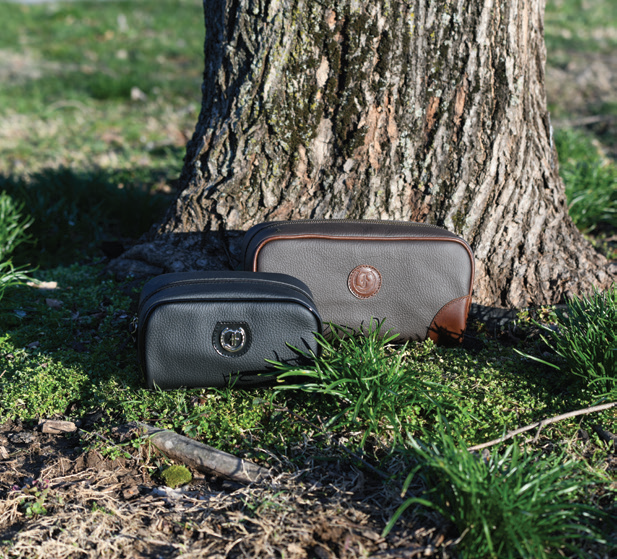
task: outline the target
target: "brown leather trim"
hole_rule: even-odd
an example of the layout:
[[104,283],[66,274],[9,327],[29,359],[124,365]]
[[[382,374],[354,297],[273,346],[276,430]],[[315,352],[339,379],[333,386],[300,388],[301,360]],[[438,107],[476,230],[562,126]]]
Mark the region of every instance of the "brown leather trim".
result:
[[449,345],[447,344],[458,343],[462,342],[464,332],[466,327],[467,318],[471,301],[471,296],[465,296],[453,300],[449,302],[441,308],[435,316],[429,328],[428,335],[435,343]]
[[463,239],[448,237],[372,237],[326,235],[312,234],[305,234],[301,235],[279,235],[270,237],[261,242],[254,252],[252,271],[257,272],[257,262],[259,253],[264,246],[268,243],[277,240],[316,239],[336,240],[345,241],[382,241],[386,242],[409,241],[430,241],[455,242],[463,246],[467,252],[469,256],[471,264],[471,274],[469,286],[469,306],[471,299],[475,274],[475,262],[473,254],[469,246]]

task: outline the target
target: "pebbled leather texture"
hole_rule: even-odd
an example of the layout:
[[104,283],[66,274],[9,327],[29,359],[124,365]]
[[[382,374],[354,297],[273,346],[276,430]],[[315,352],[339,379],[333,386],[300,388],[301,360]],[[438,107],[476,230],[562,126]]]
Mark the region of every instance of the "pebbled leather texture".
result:
[[[437,313],[450,302],[463,297],[471,297],[474,271],[473,255],[467,243],[455,234],[435,226],[406,222],[347,220],[308,220],[257,225],[247,232],[243,245],[244,267],[259,272],[291,273],[309,286],[324,322],[359,330],[366,330],[372,318],[385,321],[383,330],[398,334],[403,339],[421,340],[426,338]],[[364,284],[372,281],[374,288],[354,293],[350,283],[350,275],[355,269],[375,271],[374,278],[363,279]],[[445,335],[438,338],[445,342]]]
[[307,360],[289,345],[308,353],[318,354],[319,348],[313,333],[321,333],[321,320],[308,288],[296,279],[285,275],[235,272],[191,272],[168,274],[156,277],[144,286],[140,299],[138,345],[140,361],[148,386],[162,389],[233,386],[244,387],[263,384],[264,380],[259,373],[275,370],[264,360],[268,359],[299,366]]

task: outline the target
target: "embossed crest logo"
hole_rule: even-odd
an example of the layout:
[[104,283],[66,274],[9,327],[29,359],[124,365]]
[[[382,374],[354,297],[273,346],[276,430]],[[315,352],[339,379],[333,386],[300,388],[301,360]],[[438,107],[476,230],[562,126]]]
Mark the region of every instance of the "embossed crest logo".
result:
[[250,330],[247,323],[234,323],[218,322],[213,333],[213,344],[216,351],[220,354],[227,357],[236,357],[244,354],[248,349],[251,341],[250,334]]
[[237,329],[226,328],[221,332],[220,339],[221,345],[226,351],[235,353],[243,348],[246,340],[246,333],[242,327],[235,328]]
[[382,278],[380,273],[375,267],[367,265],[360,265],[352,270],[348,278],[348,286],[352,294],[356,297],[363,299],[369,298],[377,294],[382,284]]

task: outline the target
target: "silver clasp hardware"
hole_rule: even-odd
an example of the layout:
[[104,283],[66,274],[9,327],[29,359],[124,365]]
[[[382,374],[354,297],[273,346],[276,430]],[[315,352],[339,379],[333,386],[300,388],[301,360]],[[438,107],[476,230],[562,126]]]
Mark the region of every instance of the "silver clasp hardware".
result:
[[220,343],[222,348],[231,353],[234,353],[241,350],[244,346],[246,341],[246,332],[241,326],[236,328],[225,328],[220,335]]

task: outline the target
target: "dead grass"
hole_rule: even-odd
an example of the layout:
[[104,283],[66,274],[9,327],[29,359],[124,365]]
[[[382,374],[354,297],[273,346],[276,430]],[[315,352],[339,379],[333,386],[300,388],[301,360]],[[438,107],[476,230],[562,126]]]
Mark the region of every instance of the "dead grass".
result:
[[[45,502],[49,514],[28,519],[24,513],[24,491],[9,491],[0,504],[0,537],[4,542],[0,549],[0,558],[50,558],[103,557],[115,559],[130,557],[278,557],[301,559],[312,557],[324,558],[397,557],[447,557],[451,541],[446,541],[446,534],[436,525],[404,522],[386,539],[381,538],[380,532],[388,518],[400,501],[395,490],[383,485],[381,481],[368,479],[360,470],[340,464],[322,465],[279,475],[266,485],[247,487],[214,479],[176,490],[156,486],[136,461],[110,463],[96,454],[80,459],[84,465],[89,461],[98,465],[75,473],[57,475],[80,465],[65,458],[53,462],[42,471],[39,479],[46,480],[49,491]],[[142,483],[127,490],[127,476],[142,477]]]
[[[183,148],[191,134],[197,110],[194,104],[178,108],[154,99],[130,108],[123,106],[99,107],[87,106],[76,100],[56,103],[49,106],[44,114],[25,114],[14,112],[6,112],[0,120],[0,152],[7,154],[0,159],[0,175],[30,175],[43,170],[64,168],[99,169],[115,170],[141,168],[176,167],[179,174],[180,157],[176,161],[176,156]],[[107,126],[101,130],[99,122],[108,122]],[[170,156],[165,154],[166,148],[174,153]]]

